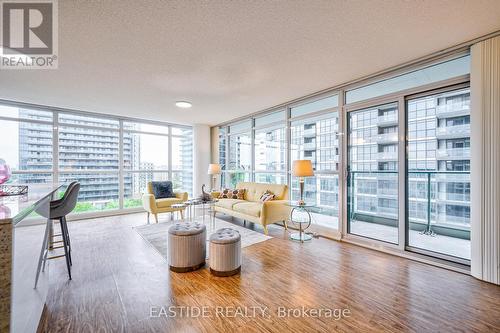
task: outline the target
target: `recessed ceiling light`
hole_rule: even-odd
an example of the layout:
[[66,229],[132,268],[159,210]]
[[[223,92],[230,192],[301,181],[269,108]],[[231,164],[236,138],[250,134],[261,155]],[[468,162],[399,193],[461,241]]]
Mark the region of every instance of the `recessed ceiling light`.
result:
[[185,101],[178,101],[174,104],[178,107],[181,108],[188,108],[192,107],[192,103]]

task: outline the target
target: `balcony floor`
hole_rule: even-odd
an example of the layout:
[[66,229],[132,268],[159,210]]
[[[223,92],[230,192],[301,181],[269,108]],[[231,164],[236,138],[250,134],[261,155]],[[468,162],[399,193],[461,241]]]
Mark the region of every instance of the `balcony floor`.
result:
[[[440,235],[431,236],[429,235],[423,235],[418,231],[410,230],[410,245],[414,247],[470,260],[470,253],[471,249],[469,240]],[[351,226],[351,233],[396,244],[398,240],[398,229],[394,227],[374,223],[370,223],[362,221],[354,221]],[[313,223],[321,226],[338,229],[338,219],[335,217],[314,213],[312,215]]]

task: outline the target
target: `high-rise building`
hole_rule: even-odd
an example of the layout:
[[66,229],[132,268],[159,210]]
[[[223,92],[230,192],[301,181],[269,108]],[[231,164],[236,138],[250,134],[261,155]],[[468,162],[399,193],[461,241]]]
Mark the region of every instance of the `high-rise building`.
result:
[[[53,164],[57,159],[58,178],[61,183],[77,180],[81,183],[79,202],[91,202],[95,208],[101,208],[107,206],[114,207],[118,204],[120,193],[120,145],[119,122],[113,119],[85,117],[68,113],[58,113],[58,139],[57,146],[58,156],[53,156],[53,131],[52,127],[34,122],[19,122],[19,162],[20,170],[48,171],[53,169]],[[147,182],[153,180],[166,180],[170,177],[165,173],[154,174],[155,165],[148,161],[141,161],[141,136],[129,131],[136,129],[128,126],[127,130],[123,131],[123,164],[129,166],[129,170],[141,170],[136,173],[123,171],[123,192],[125,198],[132,198],[145,191]],[[180,141],[178,152],[179,172],[172,172],[172,177],[177,188],[185,190],[191,193],[192,185],[192,135],[184,135],[178,137]],[[19,181],[25,183],[40,183],[52,181],[52,175],[48,173],[41,173],[31,172],[27,175],[19,174]],[[42,121],[52,121],[52,117],[38,111],[27,109],[19,109],[20,118]],[[169,170],[169,165],[155,166],[163,170]]]

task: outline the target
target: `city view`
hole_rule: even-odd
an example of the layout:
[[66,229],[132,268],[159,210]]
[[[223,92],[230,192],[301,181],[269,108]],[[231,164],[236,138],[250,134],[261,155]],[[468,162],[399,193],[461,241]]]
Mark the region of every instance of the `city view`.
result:
[[[171,128],[172,133],[168,133],[170,127],[130,122],[123,122],[122,140],[120,145],[120,124],[118,120],[96,117],[85,117],[68,113],[58,113],[57,126],[58,141],[57,148],[58,157],[54,158],[54,139],[53,113],[45,111],[2,107],[2,115],[13,116],[24,121],[0,121],[5,134],[9,133],[15,136],[15,152],[4,158],[13,166],[14,174],[11,180],[29,184],[51,182],[56,174],[60,183],[68,183],[75,180],[80,182],[81,186],[78,203],[75,212],[120,209],[120,192],[123,192],[123,208],[142,207],[141,195],[145,192],[147,182],[154,180],[172,180],[175,189],[192,193],[192,131],[187,128]],[[57,174],[51,167],[57,159]],[[171,140],[171,154],[169,154],[169,140]],[[120,149],[122,149],[122,162],[120,158]]]

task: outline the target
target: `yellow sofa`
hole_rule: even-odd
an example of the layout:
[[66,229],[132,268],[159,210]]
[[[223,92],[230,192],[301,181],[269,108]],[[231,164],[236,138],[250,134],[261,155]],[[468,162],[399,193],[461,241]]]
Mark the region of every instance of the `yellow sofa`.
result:
[[148,182],[147,187],[147,193],[143,195],[142,199],[143,203],[143,207],[147,212],[148,224],[150,214],[154,215],[156,223],[158,223],[158,214],[160,213],[180,211],[182,219],[184,218],[183,211],[184,213],[184,208],[172,208],[171,205],[185,202],[188,198],[188,192],[174,192],[176,198],[166,198],[156,199],[153,193],[152,182]]
[[[263,226],[265,234],[268,234],[267,225],[279,222],[283,222],[286,229],[287,227],[286,222],[290,213],[290,207],[284,204],[288,201],[288,185],[245,182],[241,182],[236,185],[236,189],[245,189],[244,200],[232,199],[218,199],[214,206],[214,215],[219,212],[255,223],[259,223]],[[260,201],[260,198],[267,189],[275,195],[275,200],[268,201],[264,202]],[[218,198],[221,192],[212,192],[213,198]]]

